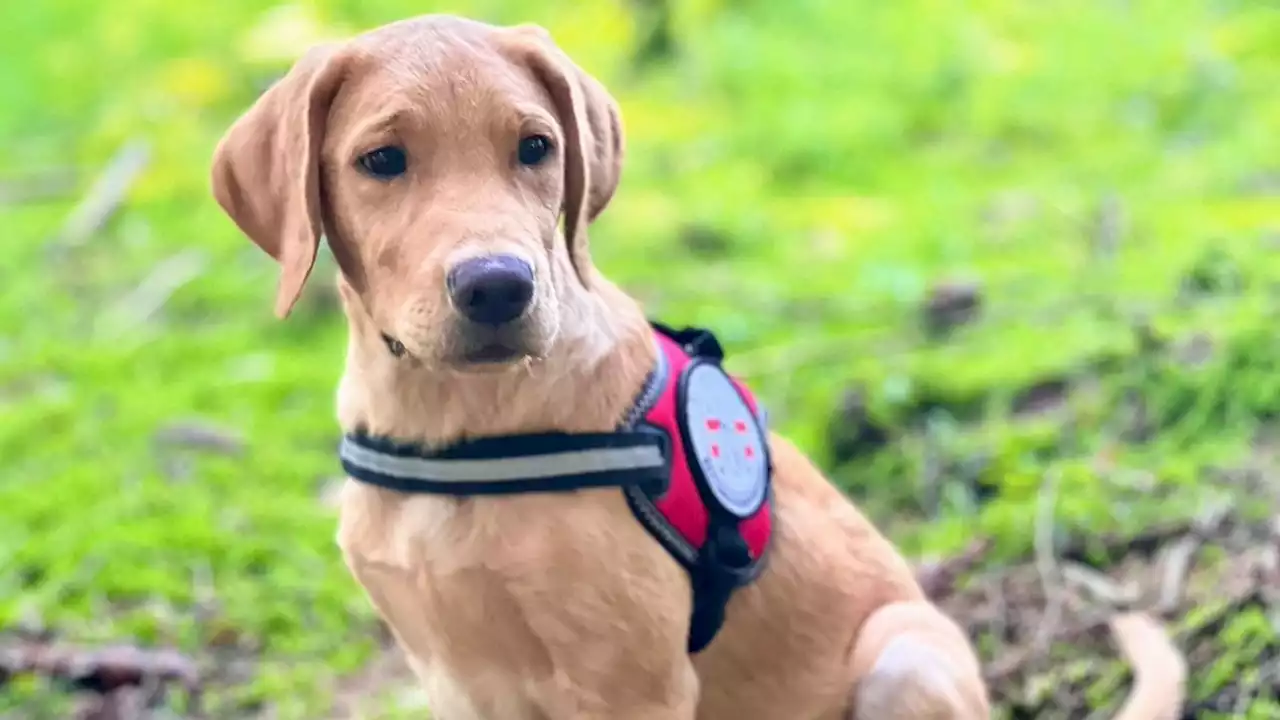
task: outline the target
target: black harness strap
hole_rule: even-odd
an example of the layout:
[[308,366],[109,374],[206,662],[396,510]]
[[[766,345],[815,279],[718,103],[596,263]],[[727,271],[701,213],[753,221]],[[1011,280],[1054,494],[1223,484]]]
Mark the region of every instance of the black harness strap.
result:
[[362,434],[346,434],[338,451],[344,470],[351,478],[396,491],[461,496],[515,494],[543,492],[566,492],[580,489],[639,485],[661,492],[669,478],[669,441],[662,433],[642,427],[629,432],[567,434],[563,433],[532,434],[470,440],[433,452]]

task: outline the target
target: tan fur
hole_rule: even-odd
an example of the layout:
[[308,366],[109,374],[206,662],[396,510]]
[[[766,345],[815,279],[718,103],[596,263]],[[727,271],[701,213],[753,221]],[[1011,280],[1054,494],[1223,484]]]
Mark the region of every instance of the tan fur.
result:
[[[282,263],[277,313],[287,315],[311,270],[322,229],[342,270],[339,285],[350,328],[349,350],[337,400],[341,426],[439,446],[467,437],[521,432],[611,430],[628,409],[657,356],[639,305],[595,270],[587,252],[586,225],[606,207],[619,181],[624,146],[617,107],[602,86],[575,66],[538,27],[499,28],[446,16],[427,16],[385,26],[350,41],[313,50],[230,129],[214,155],[214,195],[248,237]],[[691,600],[687,575],[636,521],[616,488],[555,495],[463,499],[399,494],[350,481],[343,490],[338,540],[348,565],[394,633],[427,691],[437,720],[692,719],[982,718],[990,712],[976,658],[962,631],[926,600],[903,557],[792,444],[770,436],[776,471],[776,537],[766,573],[732,599],[725,627],[711,648],[692,658],[685,651]],[[497,251],[524,257],[536,271],[536,299],[510,339],[520,352],[510,363],[477,365],[464,360],[471,336],[446,297],[444,275],[459,260]],[[388,143],[407,149],[409,172],[389,182],[358,172],[355,157]],[[518,140],[533,131],[553,138],[554,159],[530,169],[513,162]],[[383,333],[404,343],[405,358],[388,353]]]

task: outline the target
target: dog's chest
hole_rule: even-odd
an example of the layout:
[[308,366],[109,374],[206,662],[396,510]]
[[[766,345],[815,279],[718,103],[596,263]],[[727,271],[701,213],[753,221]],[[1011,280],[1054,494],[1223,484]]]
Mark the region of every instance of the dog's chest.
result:
[[540,639],[528,628],[521,610],[519,576],[511,571],[531,556],[520,535],[504,529],[469,503],[427,496],[409,498],[399,502],[395,513],[382,515],[381,529],[368,524],[379,513],[370,513],[369,498],[357,496],[365,489],[352,486],[345,497],[339,540],[350,568],[398,638],[426,692],[435,717],[447,720],[535,718],[530,678],[545,677],[551,673]]

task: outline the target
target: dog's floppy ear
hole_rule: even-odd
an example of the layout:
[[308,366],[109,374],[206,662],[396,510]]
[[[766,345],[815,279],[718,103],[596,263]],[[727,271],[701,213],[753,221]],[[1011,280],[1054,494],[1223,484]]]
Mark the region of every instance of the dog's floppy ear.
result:
[[321,199],[320,158],[330,106],[344,75],[345,61],[334,43],[311,48],[284,77],[271,86],[229,129],[215,149],[212,167],[212,191],[218,203],[247,237],[282,265],[275,307],[277,317],[286,317],[297,300],[312,269],[323,230]]
[[563,211],[565,222],[565,236],[572,262],[581,281],[589,287],[590,261],[587,243],[587,227],[608,205],[618,185],[624,154],[623,132],[617,103],[599,82],[576,65],[555,44],[548,32],[538,25],[526,24],[509,28],[519,55],[545,87],[555,105],[564,136],[564,172]]

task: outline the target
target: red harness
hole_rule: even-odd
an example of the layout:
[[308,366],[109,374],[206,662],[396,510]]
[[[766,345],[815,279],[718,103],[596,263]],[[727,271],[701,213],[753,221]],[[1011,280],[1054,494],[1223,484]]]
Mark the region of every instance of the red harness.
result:
[[720,369],[723,353],[713,334],[699,329],[674,330],[653,322],[660,357],[632,411],[615,432],[575,434],[557,433],[480,438],[435,451],[357,432],[345,436],[339,454],[346,473],[355,479],[399,491],[464,496],[569,491],[598,487],[621,487],[638,521],[689,572],[694,596],[688,647],[693,654],[709,645],[724,622],[726,607],[734,591],[754,580],[763,566],[772,535],[771,484],[772,472],[762,410],[746,386]]

